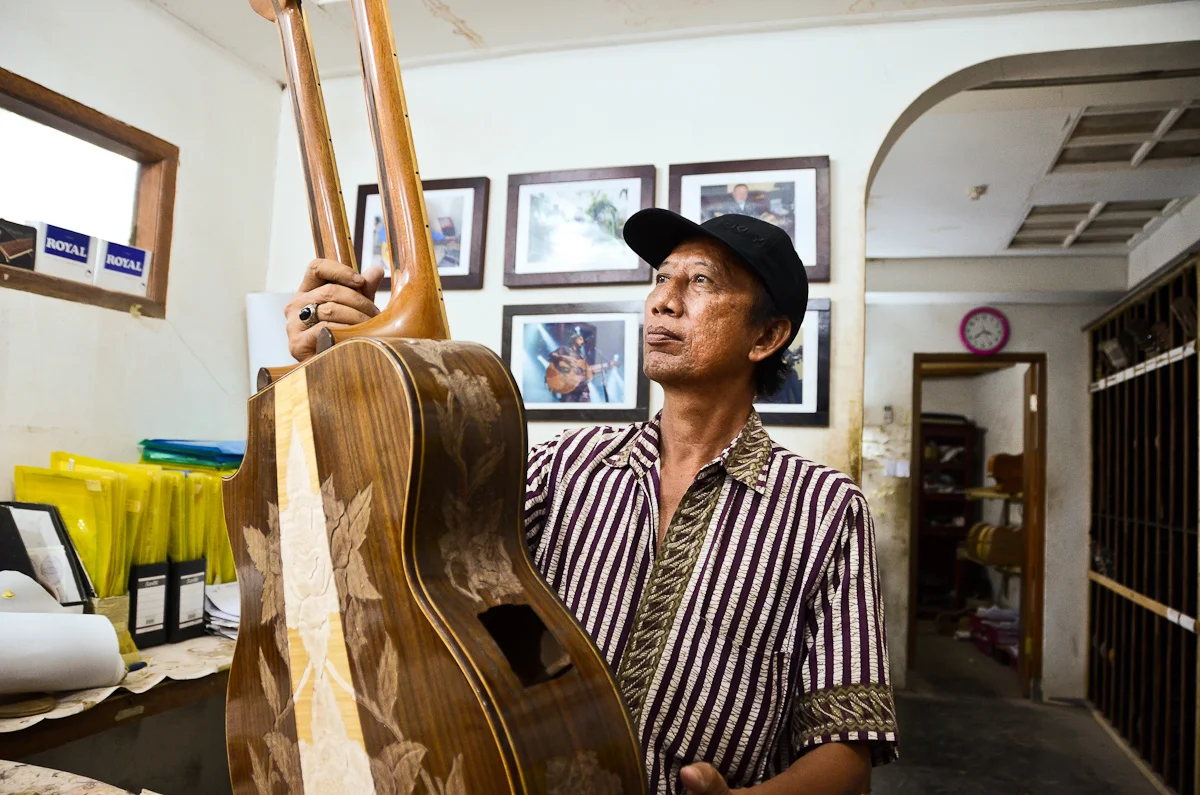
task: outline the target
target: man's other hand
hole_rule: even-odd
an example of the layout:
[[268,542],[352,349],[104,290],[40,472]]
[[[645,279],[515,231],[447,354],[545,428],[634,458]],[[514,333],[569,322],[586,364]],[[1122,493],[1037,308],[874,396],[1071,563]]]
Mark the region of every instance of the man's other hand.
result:
[[700,762],[683,767],[680,773],[680,780],[689,795],[729,795],[731,791],[722,775],[710,763]]
[[[374,265],[361,275],[349,267],[333,260],[315,259],[309,265],[297,293],[285,308],[286,326],[290,353],[301,362],[314,355],[318,332],[322,327],[341,328],[361,323],[378,314],[379,310],[374,303],[374,298],[384,274],[382,268]],[[299,318],[301,310],[309,304],[317,304],[317,323],[307,327]]]

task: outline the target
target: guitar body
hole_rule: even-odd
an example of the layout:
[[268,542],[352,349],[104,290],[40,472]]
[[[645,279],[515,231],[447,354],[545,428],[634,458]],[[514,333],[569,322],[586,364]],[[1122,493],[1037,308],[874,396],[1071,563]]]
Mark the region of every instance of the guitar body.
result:
[[548,388],[554,393],[564,395],[572,393],[599,373],[618,366],[616,362],[590,366],[582,356],[566,348],[559,348],[548,356],[549,362],[546,371],[545,380]]
[[549,363],[546,370],[545,380],[549,389],[558,394],[568,394],[573,392],[583,384],[590,380],[591,374],[588,363],[583,357],[565,348],[560,348],[549,355]]
[[356,339],[340,343],[280,379],[250,399],[247,459],[225,486],[226,513],[241,587],[242,619],[227,697],[227,737],[231,776],[237,795],[299,793],[366,795],[534,793],[553,795],[629,795],[646,792],[642,755],[610,671],[591,641],[534,569],[524,543],[525,422],[521,401],[510,375],[496,356],[481,345],[440,341]]

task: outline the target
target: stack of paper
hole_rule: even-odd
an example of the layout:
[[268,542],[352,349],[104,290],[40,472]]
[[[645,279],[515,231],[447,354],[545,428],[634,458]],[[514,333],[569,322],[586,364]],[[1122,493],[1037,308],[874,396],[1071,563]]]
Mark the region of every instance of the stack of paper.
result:
[[240,615],[240,595],[237,581],[223,584],[205,586],[205,612],[206,628],[209,633],[236,640]]

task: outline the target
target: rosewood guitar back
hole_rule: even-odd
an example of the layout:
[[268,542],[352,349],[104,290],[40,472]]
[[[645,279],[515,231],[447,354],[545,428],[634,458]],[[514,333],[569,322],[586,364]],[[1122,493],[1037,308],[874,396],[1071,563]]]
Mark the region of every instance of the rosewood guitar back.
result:
[[344,342],[293,371],[251,399],[247,459],[225,486],[226,509],[242,593],[242,623],[228,691],[227,723],[231,773],[236,793],[350,793],[463,795],[467,793],[630,794],[646,791],[640,750],[608,667],[588,638],[534,570],[524,544],[525,424],[521,401],[509,374],[495,355],[479,345],[441,341],[360,339]]

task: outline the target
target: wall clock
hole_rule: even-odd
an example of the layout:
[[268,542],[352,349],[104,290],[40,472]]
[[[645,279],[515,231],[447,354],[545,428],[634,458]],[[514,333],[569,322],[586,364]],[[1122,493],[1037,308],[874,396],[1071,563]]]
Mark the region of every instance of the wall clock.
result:
[[992,355],[1002,350],[1008,341],[1010,334],[1010,327],[1007,318],[998,310],[988,307],[980,307],[970,311],[964,316],[960,328],[960,338],[966,348],[977,355]]

